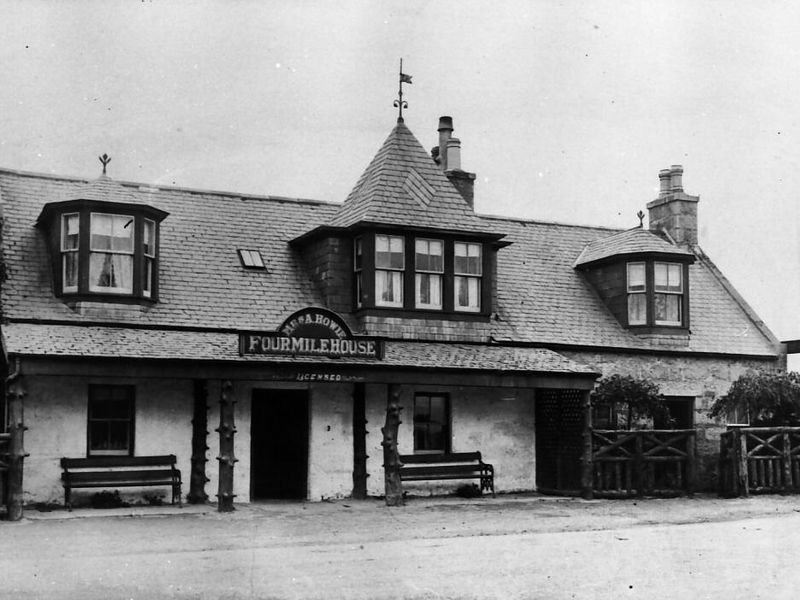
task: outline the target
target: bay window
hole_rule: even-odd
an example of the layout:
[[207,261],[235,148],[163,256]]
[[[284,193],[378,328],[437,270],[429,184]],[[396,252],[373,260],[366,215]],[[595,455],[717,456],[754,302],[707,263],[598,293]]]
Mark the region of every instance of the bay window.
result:
[[117,203],[78,199],[46,204],[38,220],[38,225],[46,231],[50,247],[54,290],[57,296],[79,301],[102,298],[104,302],[129,302],[130,298],[156,302],[158,289],[159,224],[168,214],[151,206],[126,203]]

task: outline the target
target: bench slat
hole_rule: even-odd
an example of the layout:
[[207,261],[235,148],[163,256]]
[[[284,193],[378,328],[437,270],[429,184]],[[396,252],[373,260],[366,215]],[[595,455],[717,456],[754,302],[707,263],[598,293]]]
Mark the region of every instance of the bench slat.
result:
[[144,482],[163,481],[165,480],[171,482],[177,480],[177,471],[158,469],[160,470],[152,470],[102,471],[98,472],[88,471],[66,473],[65,478],[72,487],[77,487],[87,483],[98,483],[107,482],[111,484],[118,482],[129,481],[139,481]]
[[408,476],[418,476],[437,477],[441,475],[447,475],[460,474],[467,477],[472,476],[479,476],[483,473],[480,465],[442,465],[440,466],[433,466],[409,467],[405,466],[400,468],[401,478]]
[[481,461],[481,452],[465,452],[463,453],[437,454],[416,454],[400,455],[400,462],[407,464],[436,463],[447,463],[460,462]]
[[100,468],[107,467],[111,468],[128,467],[151,466],[168,466],[176,464],[176,455],[159,455],[155,456],[98,456],[82,458],[61,458],[61,468],[70,469]]

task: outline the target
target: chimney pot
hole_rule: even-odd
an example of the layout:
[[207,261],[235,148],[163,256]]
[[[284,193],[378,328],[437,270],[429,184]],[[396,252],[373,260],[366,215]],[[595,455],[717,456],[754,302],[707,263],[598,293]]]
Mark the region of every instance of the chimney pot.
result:
[[682,179],[683,169],[681,165],[672,165],[671,169],[671,183],[670,188],[672,192],[683,192]]
[[461,149],[460,140],[457,138],[451,138],[447,140],[446,163],[444,166],[445,170],[461,170]]
[[438,129],[439,135],[439,164],[444,171],[448,168],[447,151],[447,141],[451,138],[453,129],[453,119],[449,116],[442,116],[439,120],[439,125]]
[[660,188],[659,197],[662,198],[668,195],[670,191],[671,187],[671,175],[672,171],[669,169],[662,169],[659,173]]

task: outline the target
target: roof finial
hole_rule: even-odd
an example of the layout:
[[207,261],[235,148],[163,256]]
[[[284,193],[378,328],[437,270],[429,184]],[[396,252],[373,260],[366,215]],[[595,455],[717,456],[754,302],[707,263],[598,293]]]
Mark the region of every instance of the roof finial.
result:
[[399,82],[398,100],[394,100],[393,106],[399,109],[398,123],[403,123],[404,121],[402,112],[404,108],[408,108],[408,103],[403,100],[403,89],[402,87],[403,83],[412,84],[412,76],[403,73],[402,62],[402,58],[400,59]]
[[111,162],[111,157],[109,157],[105,152],[103,155],[98,157],[98,158],[103,166],[102,175],[106,175],[107,164]]
[[639,224],[639,228],[643,228],[643,222],[645,215],[645,213],[643,211],[639,210],[637,214],[637,216],[640,222]]

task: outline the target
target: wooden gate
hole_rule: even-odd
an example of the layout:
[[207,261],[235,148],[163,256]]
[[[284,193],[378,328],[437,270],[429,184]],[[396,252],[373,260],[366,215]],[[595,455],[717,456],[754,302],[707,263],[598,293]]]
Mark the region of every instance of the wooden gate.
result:
[[585,425],[585,409],[583,403],[584,392],[580,390],[562,389],[536,389],[536,480],[537,490],[545,493],[580,494],[582,487],[581,483],[583,447],[583,436]]
[[593,494],[598,497],[625,497],[649,495],[670,496],[693,492],[695,480],[695,429],[680,430],[592,430]]
[[769,428],[729,426],[729,430],[722,434],[720,440],[719,481],[719,494],[725,496],[747,496],[751,493],[759,493],[800,492],[800,427],[777,427]]

